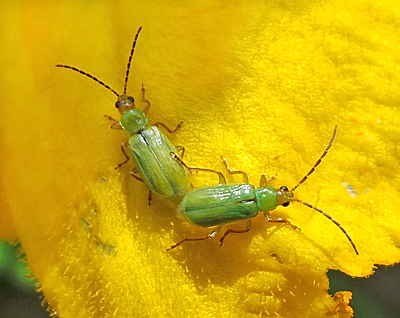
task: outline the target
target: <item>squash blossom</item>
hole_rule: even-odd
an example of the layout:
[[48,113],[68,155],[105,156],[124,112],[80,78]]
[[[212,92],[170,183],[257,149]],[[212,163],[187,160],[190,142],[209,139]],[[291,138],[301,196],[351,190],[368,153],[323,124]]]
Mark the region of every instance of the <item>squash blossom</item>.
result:
[[[0,236],[10,241],[19,239],[52,316],[72,317],[352,317],[351,292],[340,292],[333,297],[328,294],[327,269],[334,269],[359,277],[371,275],[376,265],[390,265],[400,261],[400,220],[398,216],[400,173],[400,117],[397,112],[400,101],[400,40],[399,36],[400,6],[399,2],[354,0],[310,1],[211,1],[173,2],[128,1],[30,1],[3,3],[1,7],[1,93]],[[57,63],[72,65],[91,73],[118,91],[122,90],[127,60],[134,34],[139,26],[143,26],[133,59],[127,92],[140,101],[140,86],[145,83],[147,97],[152,103],[148,116],[150,123],[161,122],[173,128],[183,120],[182,129],[169,136],[172,142],[186,148],[184,160],[188,165],[225,171],[219,156],[225,157],[231,167],[248,173],[251,184],[257,186],[261,173],[275,177],[271,185],[293,187],[312,166],[327,144],[336,124],[338,128],[336,141],[319,167],[295,193],[296,197],[317,206],[336,220],[345,228],[360,252],[358,257],[341,231],[321,214],[297,203],[271,212],[271,218],[285,218],[302,230],[294,230],[286,224],[267,223],[262,215],[255,217],[250,233],[229,235],[221,248],[216,238],[200,242],[188,242],[167,253],[167,248],[183,238],[204,236],[211,231],[184,223],[175,216],[176,207],[158,198],[147,204],[148,189],[129,175],[132,161],[115,171],[116,164],[124,160],[119,146],[129,138],[123,131],[112,130],[104,114],[118,118],[114,95],[93,81],[75,72],[54,67]],[[199,172],[189,177],[194,187],[217,184],[217,177]],[[240,223],[225,228],[243,229],[245,225]],[[228,176],[228,182],[239,182],[237,176]]]

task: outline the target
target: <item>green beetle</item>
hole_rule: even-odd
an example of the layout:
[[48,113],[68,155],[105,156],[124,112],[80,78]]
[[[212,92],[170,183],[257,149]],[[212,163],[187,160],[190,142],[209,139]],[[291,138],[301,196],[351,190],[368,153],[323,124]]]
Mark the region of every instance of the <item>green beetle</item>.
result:
[[217,227],[210,234],[205,237],[197,238],[185,238],[176,244],[171,246],[168,250],[172,249],[187,241],[196,241],[209,239],[216,236],[216,235],[223,225],[245,220],[247,221],[247,227],[243,230],[228,229],[220,239],[221,246],[226,236],[232,233],[243,233],[248,232],[251,228],[251,219],[261,211],[269,222],[276,222],[285,223],[295,229],[297,228],[288,221],[280,218],[272,220],[268,212],[274,210],[279,206],[287,207],[293,201],[298,202],[320,213],[332,221],[335,225],[339,227],[351,244],[356,254],[358,255],[358,250],[350,237],[344,228],[328,214],[308,203],[299,200],[294,197],[294,192],[300,185],[306,181],[308,177],[320,163],[322,159],[327,153],[335,138],[337,127],[335,127],[334,133],[328,145],[323,153],[314,165],[295,187],[290,190],[285,186],[276,189],[268,185],[265,175],[261,175],[260,187],[256,188],[248,183],[248,178],[245,172],[236,170],[232,170],[227,166],[227,161],[223,159],[224,164],[229,174],[242,174],[244,178],[244,183],[230,184],[221,184],[210,186],[201,187],[193,190],[186,194],[177,210],[177,216],[181,219],[196,226],[205,227]]
[[[84,75],[92,79],[112,92],[119,98],[115,104],[115,106],[121,114],[121,120],[119,121],[107,115],[105,117],[112,121],[111,129],[116,129],[123,130],[131,136],[127,142],[121,145],[121,149],[126,159],[117,165],[116,169],[127,163],[131,159],[125,151],[125,146],[130,149],[135,165],[131,172],[132,177],[144,182],[150,191],[149,196],[149,205],[152,192],[163,198],[179,201],[188,190],[189,186],[188,172],[199,171],[199,170],[220,173],[210,169],[190,167],[183,165],[177,150],[157,126],[161,126],[171,133],[177,131],[181,126],[182,122],[173,130],[169,129],[167,126],[160,122],[150,126],[146,116],[151,104],[145,97],[145,88],[142,83],[142,102],[148,105],[143,110],[136,108],[135,102],[134,98],[126,94],[128,80],[131,62],[138,37],[142,27],[139,27],[134,39],[128,61],[123,92],[121,96],[114,89],[90,74],[72,66],[58,64],[56,67],[71,69]],[[181,156],[183,156],[184,150],[182,146]]]

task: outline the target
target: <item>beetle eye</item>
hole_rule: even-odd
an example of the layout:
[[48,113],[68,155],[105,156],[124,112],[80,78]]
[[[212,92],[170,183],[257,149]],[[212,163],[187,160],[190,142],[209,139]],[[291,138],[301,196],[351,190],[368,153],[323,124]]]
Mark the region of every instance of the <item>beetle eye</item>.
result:
[[290,202],[288,201],[289,202],[285,202],[281,205],[284,207],[285,207],[289,206]]
[[118,109],[120,107],[120,103],[118,100],[115,104],[115,107]]
[[128,97],[128,100],[132,102],[133,104],[134,102],[135,101],[133,97]]
[[281,191],[286,192],[290,190],[285,186],[281,186],[280,189]]

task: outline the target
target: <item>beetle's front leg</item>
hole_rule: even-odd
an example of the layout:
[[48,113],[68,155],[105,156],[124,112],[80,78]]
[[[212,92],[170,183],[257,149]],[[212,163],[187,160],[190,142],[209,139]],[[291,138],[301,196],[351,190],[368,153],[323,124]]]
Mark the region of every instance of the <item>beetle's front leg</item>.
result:
[[259,186],[262,187],[267,186],[270,182],[276,178],[276,175],[271,176],[267,181],[266,176],[265,174],[262,174],[260,178]]
[[145,87],[143,83],[142,84],[141,90],[142,92],[142,102],[146,103],[147,105],[144,109],[143,111],[146,115],[149,110],[151,105],[150,101],[145,98]]
[[113,122],[112,126],[111,124],[111,129],[122,130],[123,130],[123,127],[122,127],[120,122],[112,117],[107,115],[104,115],[104,117],[105,117],[109,120]]
[[263,212],[265,217],[266,218],[268,222],[275,223],[285,223],[287,225],[291,226],[294,230],[299,229],[297,230],[302,230],[296,226],[292,224],[287,220],[280,218],[272,220],[268,212]]

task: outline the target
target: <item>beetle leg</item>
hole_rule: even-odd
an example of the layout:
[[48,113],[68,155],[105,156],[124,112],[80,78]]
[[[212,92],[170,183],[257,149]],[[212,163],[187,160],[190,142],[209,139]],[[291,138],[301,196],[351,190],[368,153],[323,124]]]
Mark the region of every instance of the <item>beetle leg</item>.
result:
[[167,250],[168,251],[175,248],[183,243],[187,241],[198,241],[210,239],[216,236],[219,231],[221,228],[221,226],[220,226],[216,228],[210,233],[205,237],[199,238],[186,238],[175,244],[169,247]]
[[295,229],[302,230],[296,226],[292,224],[288,221],[281,218],[280,218],[273,220],[271,218],[268,212],[263,212],[265,217],[266,218],[268,222],[275,223],[284,223],[290,226],[295,230],[297,230]]
[[226,182],[226,180],[224,176],[221,172],[211,169],[206,168],[190,167],[178,156],[173,152],[170,152],[171,156],[187,169],[190,173],[192,173],[200,171],[205,171],[214,173],[218,174],[219,178],[219,184],[225,184]]
[[122,162],[118,164],[117,165],[114,169],[115,169],[115,170],[119,168],[123,165],[127,163],[130,159],[130,158],[127,154],[124,148],[128,146],[130,144],[126,143],[122,143],[124,144],[121,144],[121,150],[124,155],[126,159]]
[[131,176],[139,181],[143,182],[143,181],[140,177],[136,175],[137,172],[138,174],[137,169],[135,166],[130,172],[130,174]]
[[184,157],[185,149],[185,147],[183,146],[175,146],[175,148],[179,151],[177,152],[181,151],[180,152],[179,156],[182,158]]
[[[140,177],[136,175],[137,171],[137,169],[135,166],[130,172],[130,174],[131,176],[139,181],[143,182],[143,181]],[[152,197],[152,193],[149,189],[148,200],[148,206],[151,206]]]
[[276,175],[271,176],[267,181],[265,174],[262,174],[260,180],[260,187],[262,187],[267,186],[270,182],[276,178]]
[[228,173],[231,174],[242,174],[243,176],[244,183],[248,184],[248,177],[246,172],[238,170],[232,170],[228,165],[227,160],[223,157],[221,156],[222,161],[225,166]]
[[249,231],[250,231],[251,227],[251,220],[250,218],[247,222],[246,229],[242,230],[240,230],[228,229],[220,239],[220,245],[222,246],[225,239],[230,233],[236,233],[240,234],[241,233],[245,233]]
[[151,206],[152,197],[152,193],[149,189],[148,200],[148,206]]
[[164,128],[169,133],[174,133],[181,128],[181,127],[183,123],[183,121],[181,121],[175,128],[171,130],[170,128],[163,123],[161,122],[156,122],[154,125],[158,127],[160,126]]
[[103,115],[109,120],[114,122],[113,123],[111,126],[111,129],[122,130],[123,130],[123,127],[122,127],[120,122],[112,117],[107,115]]
[[145,98],[145,87],[143,83],[142,84],[141,90],[142,92],[142,102],[146,103],[147,105],[144,109],[143,111],[146,115],[147,113],[148,112],[151,105],[150,101]]

